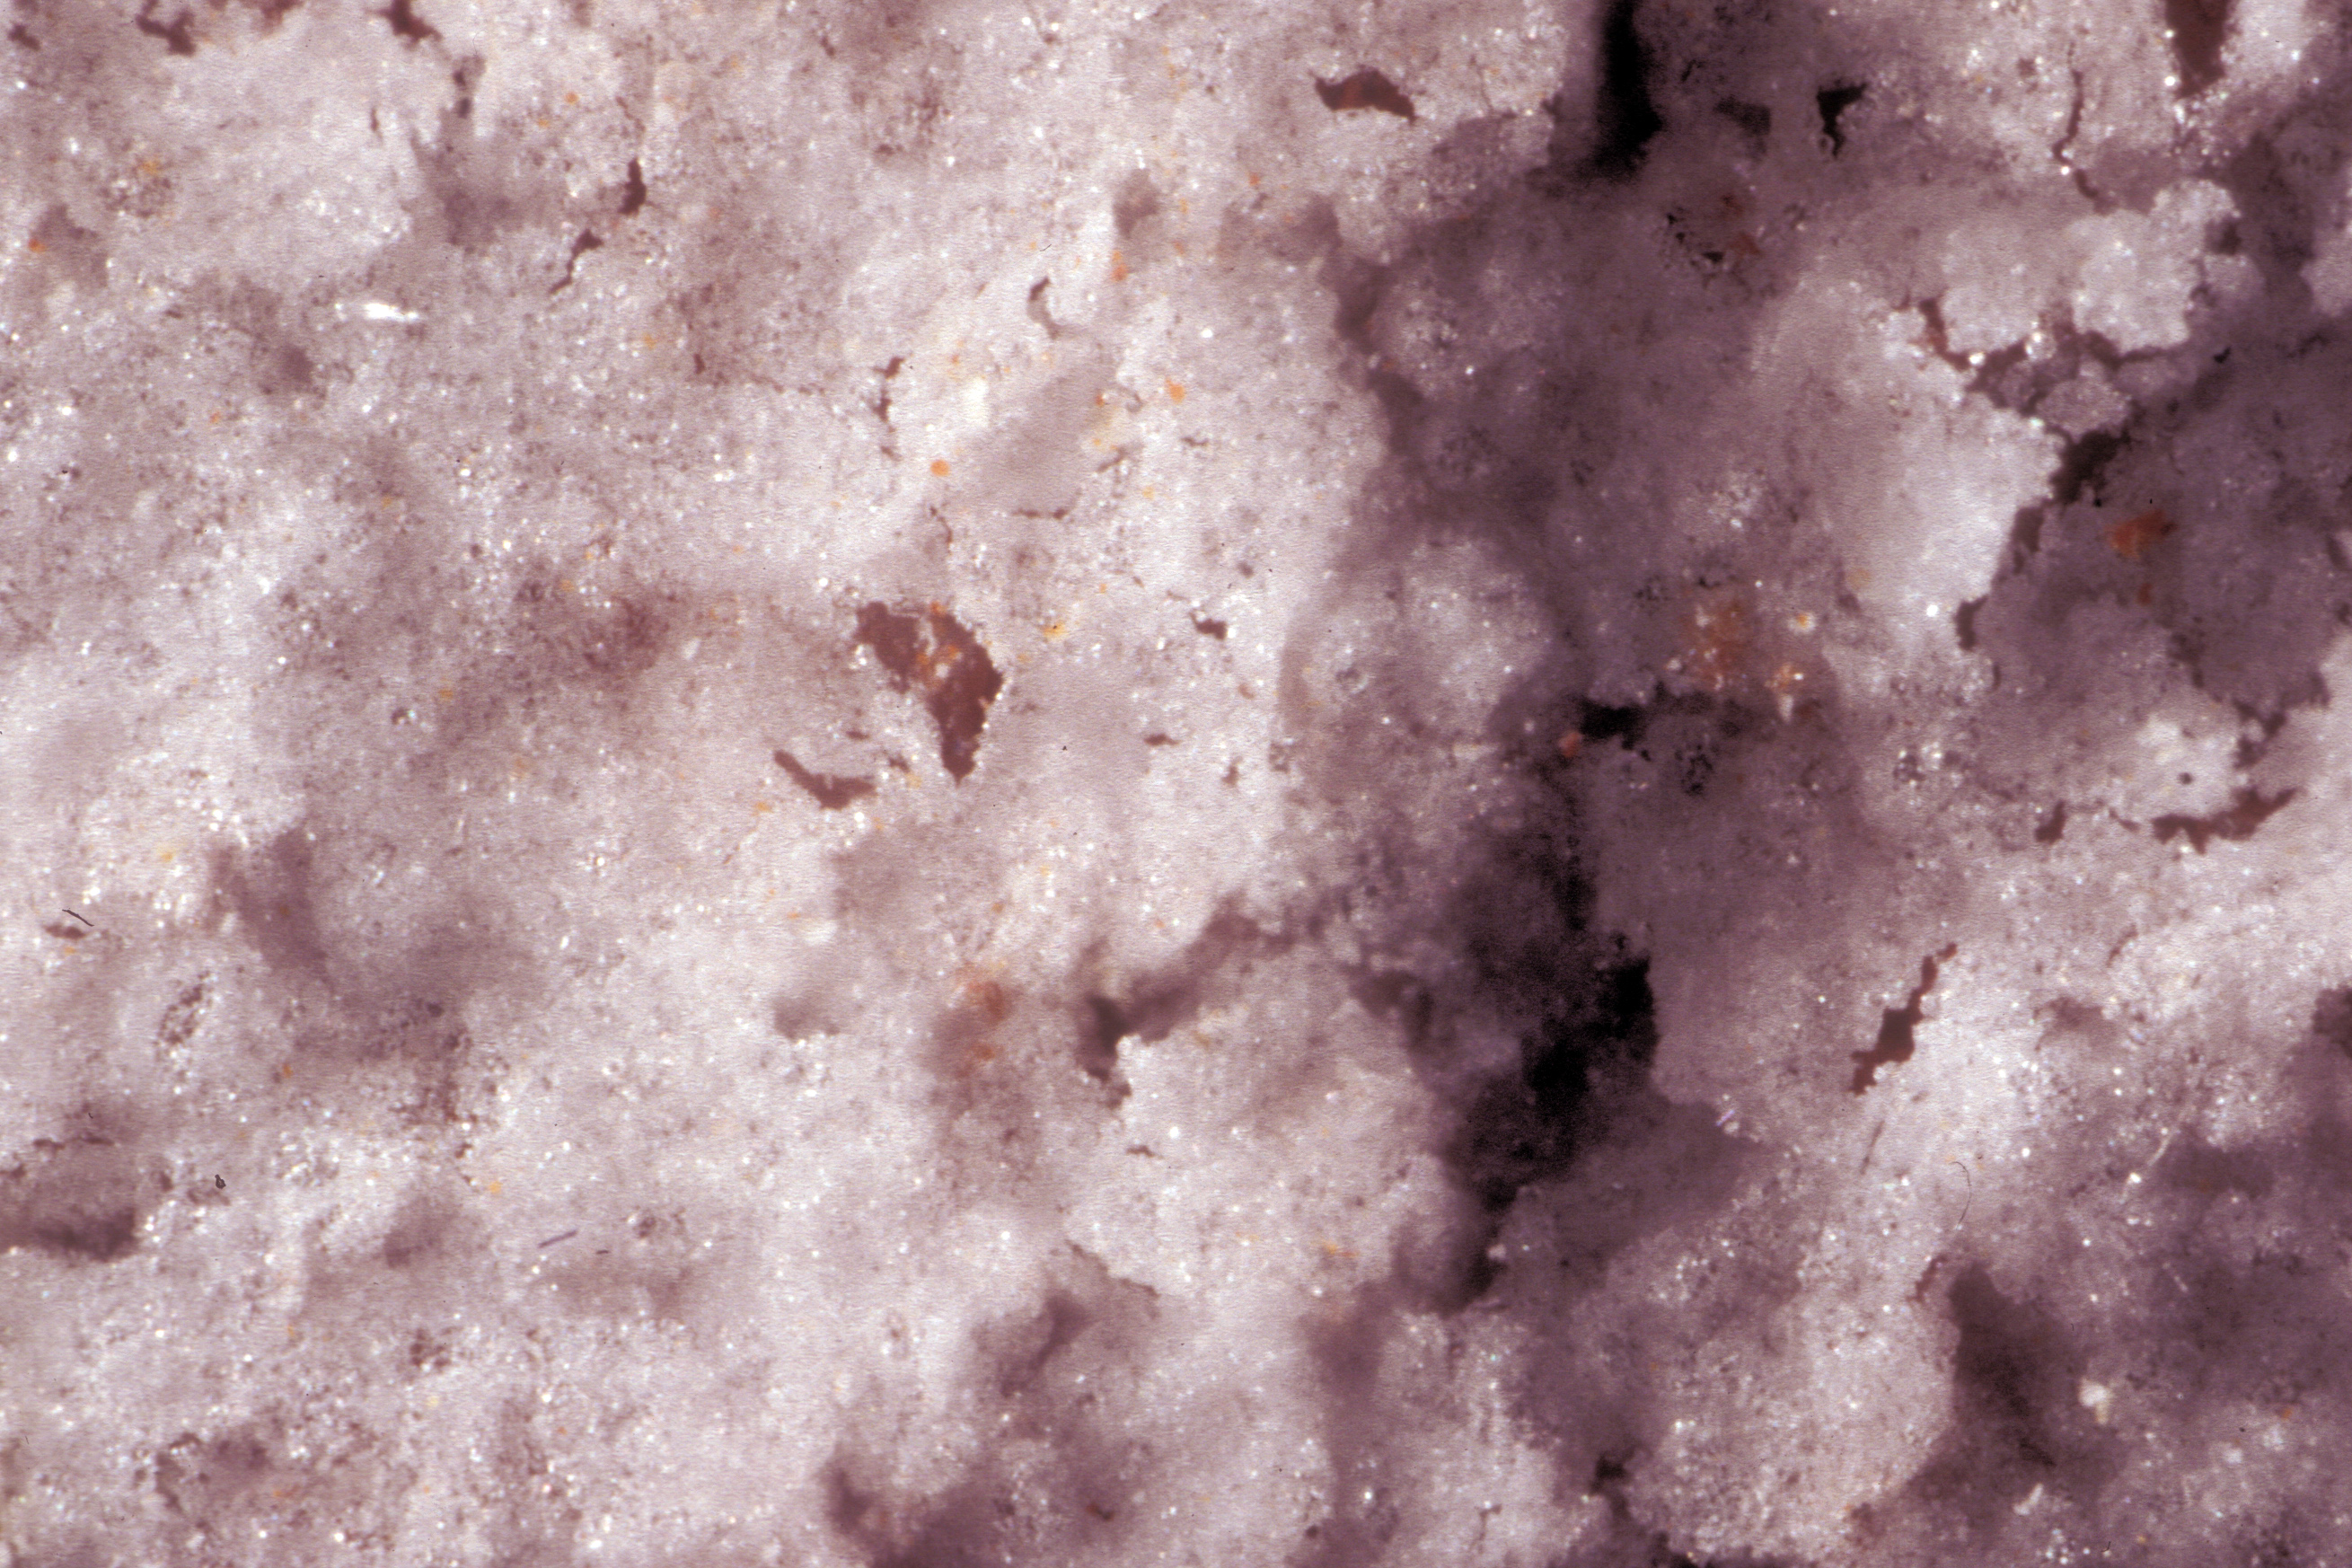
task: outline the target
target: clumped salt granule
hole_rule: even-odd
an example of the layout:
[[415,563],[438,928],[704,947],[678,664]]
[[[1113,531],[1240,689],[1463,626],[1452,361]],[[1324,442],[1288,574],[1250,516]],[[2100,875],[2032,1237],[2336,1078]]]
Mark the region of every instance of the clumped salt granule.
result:
[[2352,969],[2337,930],[2345,619],[2342,52],[2330,19],[2290,5],[1747,9],[1482,4],[1402,10],[804,5],[728,17],[646,6],[26,12],[14,32],[0,235],[5,821],[18,918],[2,937],[0,1541],[17,1561],[950,1563],[2318,1562],[2347,1555],[2339,1227]]

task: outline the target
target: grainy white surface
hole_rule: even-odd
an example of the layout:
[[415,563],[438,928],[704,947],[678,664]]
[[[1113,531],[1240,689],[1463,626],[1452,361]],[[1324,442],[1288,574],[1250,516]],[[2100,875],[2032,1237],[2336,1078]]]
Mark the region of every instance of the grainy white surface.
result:
[[0,97],[0,1564],[2352,1564],[2350,731],[2352,584],[2350,61],[2329,7],[2274,0],[1993,4],[1078,5],[953,0],[679,5],[19,0]]

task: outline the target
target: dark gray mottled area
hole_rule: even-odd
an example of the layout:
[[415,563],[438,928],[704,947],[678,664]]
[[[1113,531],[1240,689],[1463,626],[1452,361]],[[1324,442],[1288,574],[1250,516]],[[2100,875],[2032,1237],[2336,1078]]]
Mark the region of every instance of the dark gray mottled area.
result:
[[1055,0],[16,3],[0,96],[0,1565],[1421,1565],[1569,1568],[2352,1564],[2352,724],[2336,704],[2352,679],[2352,61],[2334,8],[2284,0],[1916,4],[1535,0],[1088,8]]

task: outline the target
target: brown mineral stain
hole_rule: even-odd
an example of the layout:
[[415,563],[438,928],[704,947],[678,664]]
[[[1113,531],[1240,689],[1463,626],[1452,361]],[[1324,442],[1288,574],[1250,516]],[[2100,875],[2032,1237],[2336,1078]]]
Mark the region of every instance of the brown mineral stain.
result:
[[1001,983],[989,970],[967,964],[959,972],[956,984],[957,1006],[975,1015],[991,1026],[1001,1024],[1011,1013],[1011,999]]
[[1003,685],[1001,675],[978,638],[940,605],[932,604],[924,614],[896,614],[880,602],[870,602],[859,613],[856,642],[868,647],[898,684],[917,687],[940,731],[941,763],[959,783],[971,773],[989,708]]
[[1685,629],[1686,644],[1685,668],[1696,683],[1711,694],[1721,694],[1739,674],[1750,645],[1749,619],[1745,603],[1738,595],[1713,594],[1701,597],[1693,605]]
[[2105,533],[2106,543],[2126,561],[2137,562],[2150,546],[2168,535],[2173,526],[2160,508],[2151,508],[2111,526]]

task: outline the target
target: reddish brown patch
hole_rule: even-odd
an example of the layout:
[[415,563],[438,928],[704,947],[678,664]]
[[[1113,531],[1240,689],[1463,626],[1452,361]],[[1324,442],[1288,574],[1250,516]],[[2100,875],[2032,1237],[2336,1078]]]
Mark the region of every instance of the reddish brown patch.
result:
[[856,641],[868,646],[896,681],[918,688],[940,730],[942,763],[959,783],[971,773],[988,710],[1003,687],[1001,675],[978,638],[940,604],[929,605],[927,615],[896,615],[879,601],[861,608]]
[[978,969],[968,966],[959,973],[957,991],[958,1005],[978,1016],[991,1026],[1001,1024],[1009,1014],[1012,1005],[1005,989],[995,978]]
[[1707,692],[1719,695],[1738,678],[1749,650],[1751,628],[1745,601],[1730,593],[1702,595],[1694,605],[1686,626],[1685,671]]
[[2170,532],[2173,526],[2160,508],[2152,508],[2112,525],[2105,533],[2106,543],[2126,560],[2138,562],[2147,549]]
[[1572,730],[1562,734],[1557,743],[1559,753],[1564,760],[1572,761],[1580,754],[1583,744],[1583,737],[1580,731]]

